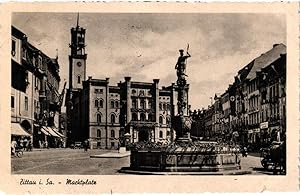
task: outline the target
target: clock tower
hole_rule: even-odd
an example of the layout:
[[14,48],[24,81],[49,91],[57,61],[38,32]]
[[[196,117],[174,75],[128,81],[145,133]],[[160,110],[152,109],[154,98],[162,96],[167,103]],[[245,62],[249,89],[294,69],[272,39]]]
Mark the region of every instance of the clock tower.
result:
[[85,81],[86,77],[86,63],[87,55],[85,52],[85,35],[86,29],[79,27],[79,15],[78,13],[77,19],[77,23],[76,27],[71,28],[71,42],[69,46],[71,49],[71,53],[69,56],[69,89],[74,90],[79,90],[83,88],[82,82]]

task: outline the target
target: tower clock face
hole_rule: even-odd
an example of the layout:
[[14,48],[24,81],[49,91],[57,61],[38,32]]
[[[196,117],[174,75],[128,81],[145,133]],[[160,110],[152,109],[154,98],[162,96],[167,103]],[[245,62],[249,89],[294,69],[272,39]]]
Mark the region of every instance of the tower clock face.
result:
[[83,64],[81,62],[77,62],[77,66],[81,67],[80,66]]

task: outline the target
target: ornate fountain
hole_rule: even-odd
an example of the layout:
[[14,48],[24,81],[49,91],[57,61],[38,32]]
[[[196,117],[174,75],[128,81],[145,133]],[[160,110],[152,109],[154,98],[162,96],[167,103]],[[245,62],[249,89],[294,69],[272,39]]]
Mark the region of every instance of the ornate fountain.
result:
[[187,52],[184,56],[184,50],[179,50],[180,54],[175,68],[177,72],[177,88],[178,92],[177,113],[172,119],[172,127],[176,132],[176,138],[174,142],[167,144],[150,142],[138,143],[133,143],[130,148],[131,151],[130,168],[124,168],[121,170],[140,171],[148,171],[148,173],[159,172],[223,172],[229,170],[236,170],[240,169],[240,159],[239,148],[238,146],[221,143],[205,141],[193,142],[190,137],[190,131],[193,122],[187,111],[187,91],[188,85],[186,79],[186,69],[187,59],[192,56]]

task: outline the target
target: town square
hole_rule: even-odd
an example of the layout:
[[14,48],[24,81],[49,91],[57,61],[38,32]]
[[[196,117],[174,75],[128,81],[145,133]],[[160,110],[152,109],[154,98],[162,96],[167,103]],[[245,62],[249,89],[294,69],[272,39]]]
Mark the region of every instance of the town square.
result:
[[[12,174],[56,174],[93,175],[123,175],[128,174],[153,175],[286,175],[286,58],[287,54],[286,41],[286,22],[281,14],[207,14],[166,14],[60,13],[55,14],[43,13],[14,13],[12,18],[11,35],[11,170]],[[45,25],[42,20],[48,20],[49,24]]]

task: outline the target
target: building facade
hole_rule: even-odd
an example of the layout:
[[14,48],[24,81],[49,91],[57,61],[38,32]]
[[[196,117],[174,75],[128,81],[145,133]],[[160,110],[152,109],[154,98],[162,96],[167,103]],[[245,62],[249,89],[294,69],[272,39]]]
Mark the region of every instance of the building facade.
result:
[[[103,79],[97,79],[90,77],[86,78],[86,65],[87,55],[85,52],[85,34],[86,30],[80,27],[77,22],[77,27],[71,29],[71,53],[69,57],[69,87],[66,100],[68,124],[68,134],[69,144],[79,141],[89,140],[91,148],[117,148],[124,140],[124,134],[129,135],[130,142],[152,141],[153,142],[168,142],[174,140],[175,134],[171,127],[171,118],[178,113],[177,102],[177,86],[173,82],[170,86],[159,88],[159,79],[153,79],[153,82],[142,82],[132,81],[130,77],[124,77],[124,81],[120,81],[117,85],[110,85],[109,78]],[[185,100],[186,105],[188,105],[188,95]],[[188,115],[188,107],[184,111]],[[188,87],[185,89],[188,94]]]
[[[11,124],[12,137],[19,136],[30,136],[34,147],[41,147],[41,142],[48,141],[54,146],[55,145],[53,140],[60,139],[63,137],[57,128],[58,128],[58,116],[57,114],[60,110],[60,105],[58,89],[60,80],[58,58],[51,58],[28,42],[28,39],[26,35],[15,27],[12,25],[11,62]],[[21,134],[22,130],[26,131]]]
[[285,139],[286,125],[286,95],[285,91],[286,87],[286,46],[283,44],[274,44],[273,48],[255,59],[238,71],[238,73],[233,84],[229,85],[228,89],[221,96],[215,96],[213,106],[208,108],[204,117],[205,123],[204,129],[211,129],[211,133],[217,137],[222,138],[227,140],[234,139],[242,144],[249,145],[257,149],[264,146],[275,140],[279,141]]

